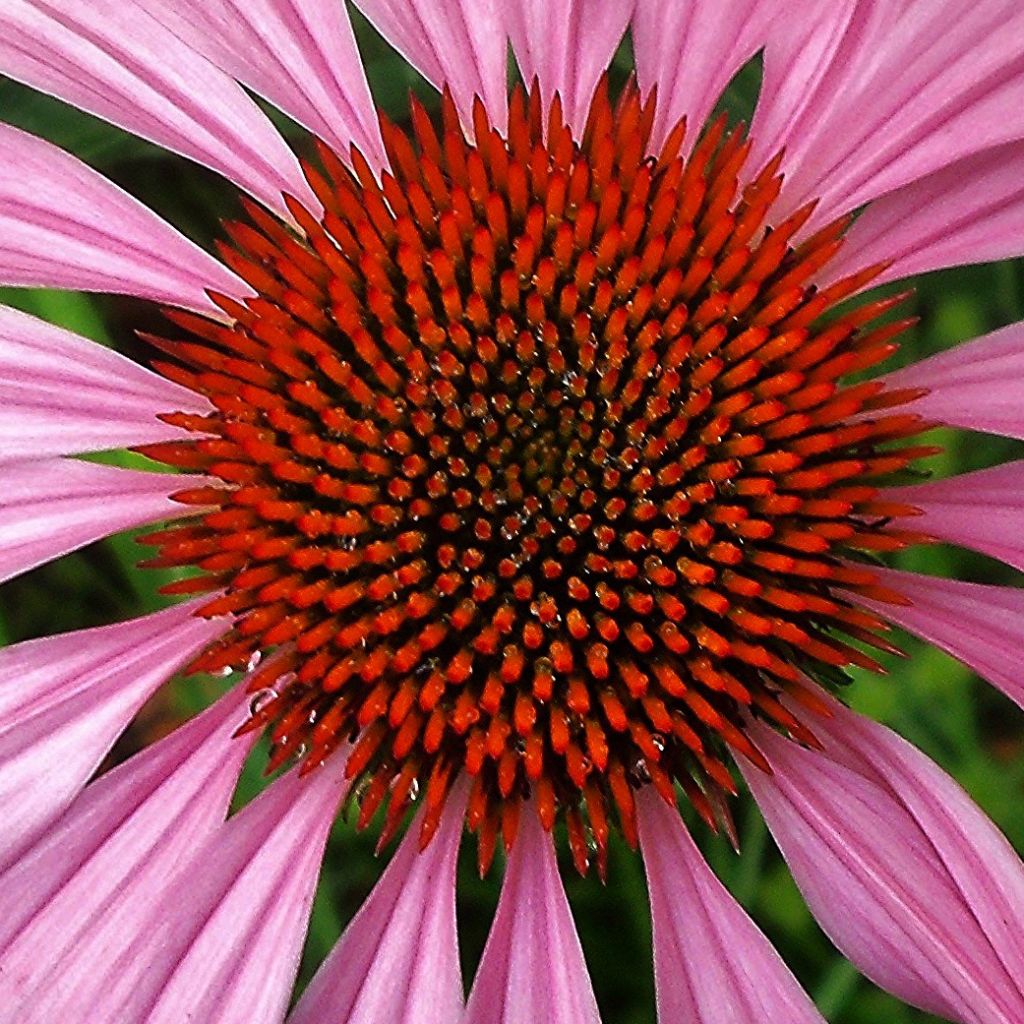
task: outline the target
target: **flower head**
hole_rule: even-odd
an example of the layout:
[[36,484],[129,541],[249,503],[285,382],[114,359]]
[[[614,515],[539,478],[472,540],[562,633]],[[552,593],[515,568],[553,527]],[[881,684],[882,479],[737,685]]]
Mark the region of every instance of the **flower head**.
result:
[[[160,303],[169,325],[148,341],[155,373],[20,313],[0,314],[0,456],[14,485],[8,577],[117,530],[158,522],[144,566],[187,571],[161,589],[186,600],[146,619],[16,646],[0,656],[0,798],[15,826],[0,847],[8,923],[0,933],[0,1020],[282,1021],[324,843],[340,803],[353,802],[362,828],[383,808],[382,847],[418,812],[385,874],[290,1020],[596,1022],[598,1013],[557,870],[552,836],[564,825],[576,869],[606,872],[612,831],[643,853],[651,896],[660,1020],[821,1020],[796,981],[704,863],[678,816],[677,794],[736,839],[728,804],[742,772],[819,920],[858,967],[906,1000],[960,1021],[1009,1023],[1024,1014],[1018,922],[1024,870],[1002,838],[930,761],[836,701],[851,669],[879,670],[891,622],[949,649],[1020,701],[1000,638],[1020,634],[1020,592],[920,577],[885,567],[885,555],[942,537],[1020,564],[1020,467],[908,486],[914,462],[939,450],[918,437],[937,423],[1019,435],[1019,326],[895,374],[875,376],[912,321],[894,314],[906,296],[860,298],[867,287],[924,270],[1021,252],[1021,53],[988,34],[1002,18],[1024,31],[1012,4],[801,4],[794,18],[768,0],[723,6],[594,0],[484,4],[363,0],[364,14],[443,95],[436,120],[413,99],[406,128],[375,113],[343,5],[316,0],[97,2],[17,0],[1,13],[0,69],[213,168],[247,192],[213,259],[76,160],[40,140],[5,127],[0,282],[123,292]],[[177,669],[247,676],[193,723],[86,786],[112,741],[165,676]],[[482,874],[502,844],[508,856],[502,901],[465,1010],[456,950],[453,872],[464,822],[476,834]],[[763,48],[765,84],[750,131],[710,112],[732,72]],[[238,814],[223,820],[239,765],[261,732],[281,778]],[[258,91],[320,138],[297,160],[236,83]],[[120,445],[177,472],[141,473],[67,458]],[[954,12],[984,60],[951,62],[937,30]],[[628,27],[636,75],[614,89],[607,69]],[[985,527],[955,511],[984,503],[1004,514]],[[265,985],[256,979],[261,952],[286,950]],[[504,89],[509,40],[523,81]],[[68,511],[56,530],[43,515],[56,497]]]

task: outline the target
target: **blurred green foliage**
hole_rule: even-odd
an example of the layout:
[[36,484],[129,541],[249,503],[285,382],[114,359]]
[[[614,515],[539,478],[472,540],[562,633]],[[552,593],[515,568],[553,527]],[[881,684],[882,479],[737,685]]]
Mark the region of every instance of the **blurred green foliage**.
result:
[[[909,637],[902,637],[908,659],[893,660],[886,678],[859,673],[849,695],[854,707],[893,726],[951,772],[1005,831],[1018,850],[1024,850],[1024,720],[1020,711],[952,659]],[[811,919],[752,801],[744,794],[735,807],[743,854],[696,824],[693,831],[715,871],[760,924],[833,1024],[923,1024],[934,1019],[900,1004],[868,983],[834,950]],[[101,122],[11,82],[0,80],[0,117],[59,143],[114,179],[207,248],[218,234],[218,220],[239,213],[233,191],[215,176]],[[95,545],[21,577],[0,589],[0,643],[115,621],[161,607],[156,590],[171,574],[135,569],[141,551],[128,534]],[[565,879],[605,1020],[613,1024],[654,1024],[654,1002],[648,909],[641,862],[620,842],[613,848],[607,886],[565,870]],[[936,273],[916,282],[916,292],[904,308],[921,318],[898,359],[906,362],[1024,317],[1024,265],[1019,261]],[[376,880],[382,864],[373,854],[373,832],[361,834],[343,817],[333,833],[314,910],[301,982],[307,981]],[[0,290],[0,299],[144,360],[133,330],[160,324],[155,310],[131,300],[63,293]],[[376,100],[392,119],[404,122],[409,89],[436,110],[436,96],[358,15],[355,23]],[[497,897],[500,871],[481,881],[476,875],[474,843],[467,841],[460,870],[459,911],[467,985],[484,943]],[[122,744],[121,755],[208,703],[226,685],[224,681],[177,682]],[[992,438],[942,432],[943,454],[930,460],[929,469],[943,476],[1021,456],[1020,444]],[[939,545],[908,555],[901,564],[922,572],[1017,585],[1014,572],[981,556]],[[739,74],[720,106],[735,120],[750,118],[760,82],[756,60]],[[247,767],[237,800],[244,803],[264,785],[259,751]],[[629,46],[623,46],[613,70],[613,82],[624,81],[630,66]],[[307,144],[303,133],[277,114],[272,115],[298,148]],[[105,460],[129,464],[134,457],[116,452]]]

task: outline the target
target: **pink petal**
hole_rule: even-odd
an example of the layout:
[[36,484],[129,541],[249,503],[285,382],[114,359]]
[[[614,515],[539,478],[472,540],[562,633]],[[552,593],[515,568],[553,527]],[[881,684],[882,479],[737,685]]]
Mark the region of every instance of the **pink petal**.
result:
[[127,529],[199,511],[170,501],[169,494],[204,483],[205,479],[165,473],[146,473],[65,459],[50,459],[3,466],[4,487],[0,490],[0,582],[98,540]]
[[687,3],[666,3],[661,0],[637,0],[631,26],[638,84],[645,96],[655,87],[659,95],[651,147],[657,150],[677,122],[684,117],[688,120],[687,150],[691,147],[726,86],[736,72],[765,42],[766,9],[772,5],[761,0],[741,0],[727,4]]
[[194,49],[331,144],[341,156],[346,157],[354,143],[376,167],[386,164],[376,113],[344,3],[331,0],[138,0],[139,4],[171,29]]
[[964,1024],[1015,1024],[1024,1018],[1024,866],[1006,840],[962,790],[930,760],[897,735],[833,702],[834,719],[815,721],[814,731],[825,745],[825,753],[806,750],[764,726],[757,727],[755,740],[773,765],[773,776],[746,765],[743,772],[811,909],[833,941],[869,978],[907,1002]]
[[657,87],[658,105],[651,146],[656,150],[681,117],[688,120],[686,151],[692,146],[724,90],[737,71],[762,48],[766,50],[764,80],[752,140],[753,150],[747,169],[754,174],[781,147],[788,119],[824,74],[844,32],[850,16],[851,0],[790,0],[781,16],[777,0],[734,0],[728,3],[664,3],[659,0],[637,0],[632,29],[638,83],[645,94]]
[[769,942],[712,872],[677,814],[649,786],[638,795],[640,835],[651,900],[658,1018],[662,1024],[760,1024],[774,1020],[788,1024],[824,1024],[824,1020]]
[[[247,286],[212,258],[131,197],[72,156],[44,141],[6,125],[0,125],[0,284],[121,293],[206,311],[217,310],[206,296],[208,287],[236,295],[248,293]],[[5,8],[0,9],[0,50],[3,46],[2,24]]]
[[103,450],[181,438],[181,431],[158,420],[156,414],[179,411],[201,414],[213,411],[206,399],[161,378],[108,348],[18,311],[0,305],[0,461]]
[[175,670],[224,630],[222,622],[199,619],[192,614],[199,604],[192,602],[112,626],[69,633],[20,643],[0,651],[0,813],[5,823],[0,835],[0,869],[11,864],[74,799],[138,709]]
[[909,503],[921,509],[924,514],[913,521],[912,526],[945,541],[985,553],[1024,571],[1024,460],[1010,463],[954,477],[885,491],[886,499]]
[[830,82],[843,71],[843,62],[837,56],[844,46],[850,46],[851,22],[857,10],[859,0],[802,0],[785,6],[785,15],[780,17],[778,4],[770,1],[764,4],[764,27],[760,30],[765,46],[762,86],[750,132],[751,151],[746,170],[755,175],[767,161],[774,157],[813,115],[815,101],[831,92]]
[[464,1024],[517,1024],[542,1020],[546,1024],[599,1024],[600,1018],[585,960],[559,874],[552,837],[544,831],[532,806],[523,812],[518,834],[508,861],[498,908],[469,1000]]
[[267,118],[237,84],[131,0],[6,0],[0,9],[0,72],[57,97],[221,173],[273,209],[286,213],[281,194],[285,190],[316,206],[296,160]]
[[1017,323],[977,339],[960,344],[881,378],[889,388],[929,388],[929,393],[906,407],[922,416],[948,425],[1024,439],[1024,404],[1021,399],[1024,376],[1024,323]]
[[503,6],[512,45],[524,80],[528,85],[537,76],[546,108],[556,90],[561,97],[564,117],[578,139],[582,135],[590,105],[600,77],[607,69],[624,34],[634,7],[634,0],[521,0]]
[[355,1024],[457,1024],[463,1005],[455,916],[455,868],[463,828],[464,798],[455,794],[450,797],[437,833],[424,851],[420,852],[418,818],[411,826],[390,864],[308,987],[287,1024],[319,1024],[330,1019]]
[[1024,142],[1014,141],[973,154],[871,203],[849,232],[843,249],[828,267],[826,283],[837,280],[870,265],[891,260],[892,264],[871,284],[877,284],[940,268],[1006,259],[1024,253]]
[[856,6],[841,43],[834,49],[830,70],[820,78],[786,133],[772,142],[786,145],[787,180],[780,215],[812,198],[821,200],[809,227],[820,224],[975,153],[1024,136],[1024,52],[1018,44],[1024,30],[1024,12],[1017,0],[921,0],[903,5],[861,1]]
[[1024,676],[1021,672],[1020,649],[1024,628],[1024,589],[962,582],[895,570],[874,569],[882,583],[912,601],[910,606],[876,603],[861,598],[857,600],[891,621],[935,645],[970,667],[1024,708]]
[[0,898],[0,1023],[22,1020],[41,990],[58,985],[65,957],[73,957],[77,944],[90,942],[97,931],[116,929],[132,916],[131,896],[160,887],[174,874],[179,863],[223,822],[242,762],[251,747],[253,737],[234,741],[230,735],[245,718],[247,698],[238,688],[184,726],[92,783],[42,839],[2,876]]
[[28,1024],[66,1020],[105,1024],[177,1024],[188,1021],[222,1024],[278,1024],[283,1019],[297,971],[325,843],[346,787],[343,757],[334,756],[324,768],[303,779],[295,771],[281,779],[182,858],[176,871],[162,879],[140,878],[122,893],[122,912],[115,921],[104,920],[67,953],[54,984],[40,988],[23,1019]]
[[439,89],[449,86],[464,123],[471,125],[473,98],[480,96],[493,122],[500,129],[504,129],[507,110],[507,39],[502,16],[503,0],[352,0],[355,4],[389,42],[430,82]]
[[[132,993],[132,1006],[150,1005],[149,989],[160,993],[146,1016],[147,1024],[176,1024],[183,1020],[215,1020],[220,1024],[268,1024],[282,1020],[295,982],[325,845],[339,805],[349,785],[344,775],[344,757],[339,756],[311,777],[301,779],[294,771],[234,819],[195,854],[182,880],[193,878],[199,869],[207,874],[198,887],[189,886],[190,908],[171,923],[170,936],[150,940],[140,959],[152,951],[157,971],[148,969]],[[172,885],[155,917],[173,914],[181,899]],[[157,975],[170,967],[171,973],[157,984]],[[128,950],[127,959],[136,963],[134,951]]]

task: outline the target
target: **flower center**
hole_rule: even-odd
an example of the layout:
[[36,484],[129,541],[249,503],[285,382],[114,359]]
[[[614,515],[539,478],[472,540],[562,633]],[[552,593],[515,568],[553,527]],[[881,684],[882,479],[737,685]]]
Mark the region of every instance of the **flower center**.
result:
[[811,206],[768,228],[781,181],[778,159],[740,188],[748,143],[718,121],[684,160],[680,124],[655,158],[646,156],[655,106],[628,86],[614,108],[602,84],[579,141],[562,121],[559,102],[542,111],[537,91],[512,93],[507,138],[495,131],[478,103],[470,143],[447,96],[440,133],[414,103],[412,140],[387,122],[382,125],[392,168],[378,181],[356,151],[351,172],[326,148],[306,174],[325,211],[321,218],[290,202],[301,236],[250,203],[251,224],[231,224],[224,259],[257,293],[243,304],[215,296],[231,323],[170,311],[190,338],[159,343],[174,358],[158,369],[211,399],[215,413],[163,417],[198,436],[141,449],[152,457],[211,476],[210,486],[177,494],[178,501],[203,507],[192,523],[149,536],[160,566],[198,565],[206,573],[171,586],[174,592],[221,590],[204,614],[233,614],[233,627],[192,666],[206,671],[245,666],[260,652],[274,651],[253,682],[261,694],[249,726],[270,731],[272,768],[299,756],[309,770],[343,746],[365,823],[385,804],[388,837],[420,793],[427,841],[455,778],[472,777],[467,816],[486,868],[500,835],[510,845],[523,799],[534,798],[546,828],[564,817],[577,865],[585,871],[591,846],[602,869],[613,822],[635,843],[634,788],[651,782],[671,800],[677,783],[712,825],[735,788],[727,763],[735,752],[764,765],[746,727],[757,716],[804,744],[816,741],[792,709],[821,710],[806,677],[834,685],[846,666],[877,667],[862,645],[886,648],[883,621],[851,604],[856,595],[894,601],[857,552],[893,550],[920,538],[891,524],[914,510],[881,499],[878,485],[925,450],[898,445],[923,425],[893,407],[913,396],[870,382],[841,387],[836,379],[886,359],[903,324],[869,326],[897,300],[881,301],[822,323],[821,314],[865,285],[877,267],[820,291],[810,282],[840,246],[845,219],[795,245]]

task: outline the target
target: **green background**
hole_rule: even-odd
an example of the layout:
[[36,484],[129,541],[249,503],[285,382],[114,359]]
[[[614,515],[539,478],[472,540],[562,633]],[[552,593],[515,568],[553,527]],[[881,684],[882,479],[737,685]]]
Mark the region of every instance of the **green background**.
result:
[[[1022,804],[1024,719],[1018,709],[948,656],[905,637],[908,659],[891,663],[891,675],[880,679],[860,672],[849,694],[853,706],[895,727],[955,776],[1004,830],[1018,850],[1024,850],[1024,810]],[[935,1019],[904,1006],[867,982],[833,949],[810,917],[751,800],[744,794],[736,807],[742,855],[696,824],[693,831],[715,871],[760,924],[832,1024],[922,1024]],[[208,248],[218,233],[218,219],[238,214],[236,194],[214,175],[15,83],[0,80],[0,117],[66,147],[133,193]],[[142,554],[131,536],[123,535],[89,547],[0,587],[0,643],[116,621],[158,608],[162,573],[133,567]],[[640,859],[620,843],[613,848],[607,885],[578,877],[567,867],[564,876],[606,1024],[652,1024],[654,1016],[649,917]],[[900,360],[911,360],[1024,317],[1024,263],[1016,262],[939,272],[918,280],[908,309],[922,320],[907,336]],[[333,832],[314,910],[301,980],[304,984],[366,895],[383,866],[373,855],[373,834],[359,834],[344,817]],[[0,289],[0,299],[143,359],[133,330],[160,327],[159,315],[145,303],[118,298]],[[435,107],[436,95],[358,18],[356,27],[377,103],[395,120],[403,122],[410,88]],[[475,873],[475,842],[464,842],[458,902],[467,987],[481,950],[497,898],[500,872],[480,880]],[[116,749],[122,758],[209,702],[225,683],[192,679],[169,686],[146,710]],[[929,469],[942,476],[1022,456],[1016,442],[944,431],[935,433],[946,452],[928,462]],[[996,562],[938,544],[904,557],[899,564],[926,573],[1017,585],[1017,574]],[[733,118],[749,118],[760,83],[756,59],[737,76],[722,103]],[[238,801],[247,800],[264,784],[257,759],[247,767]],[[298,150],[309,144],[304,132],[273,114]],[[621,82],[632,63],[627,43],[616,59],[614,78]],[[134,458],[120,453],[104,459],[129,465]]]

